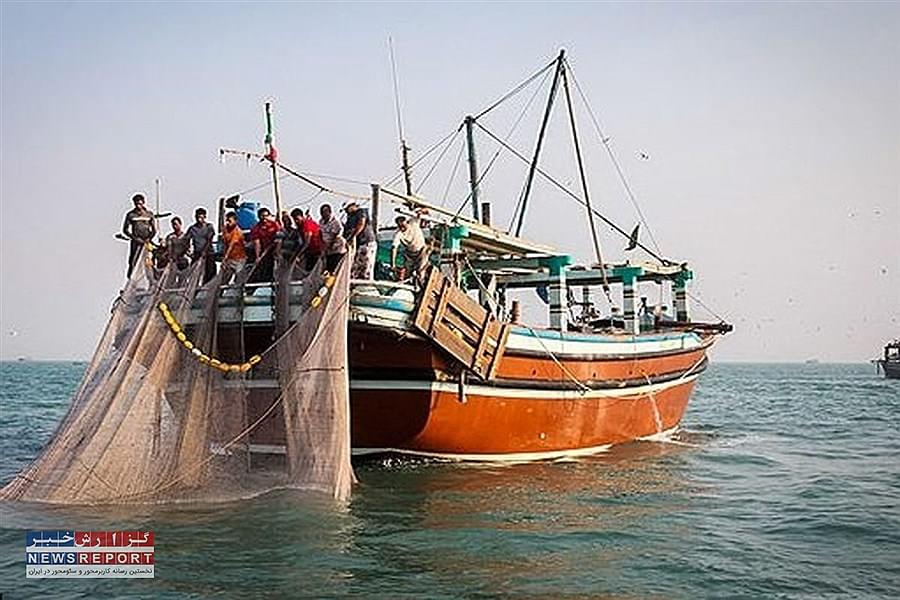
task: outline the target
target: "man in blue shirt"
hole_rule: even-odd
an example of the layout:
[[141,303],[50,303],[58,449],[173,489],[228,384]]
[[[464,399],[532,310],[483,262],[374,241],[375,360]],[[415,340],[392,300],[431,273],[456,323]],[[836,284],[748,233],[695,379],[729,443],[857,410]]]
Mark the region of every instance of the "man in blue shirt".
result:
[[195,222],[187,229],[186,234],[191,243],[191,252],[192,262],[195,263],[202,260],[204,269],[203,284],[212,279],[216,274],[216,265],[213,250],[213,244],[215,235],[215,231],[212,225],[206,222],[207,213],[205,208],[200,207],[195,210]]
[[355,241],[356,249],[351,269],[351,278],[371,280],[374,278],[374,270],[377,248],[377,243],[374,229],[370,220],[368,210],[361,208],[355,201],[351,201],[344,206],[347,216],[344,226],[343,236],[348,242]]

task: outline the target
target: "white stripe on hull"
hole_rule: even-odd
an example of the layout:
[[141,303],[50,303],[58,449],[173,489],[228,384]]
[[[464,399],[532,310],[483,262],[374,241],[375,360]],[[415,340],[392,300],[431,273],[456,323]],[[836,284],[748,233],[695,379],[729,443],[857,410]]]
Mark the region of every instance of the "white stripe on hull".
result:
[[581,356],[615,356],[660,353],[695,349],[703,347],[702,341],[696,334],[688,333],[673,338],[649,341],[633,336],[615,336],[620,339],[610,340],[611,335],[602,340],[600,335],[596,341],[591,341],[537,337],[512,331],[508,338],[506,352],[524,351],[546,355],[548,351],[563,359],[568,355]]
[[[396,454],[419,457],[433,458],[463,462],[526,462],[542,460],[555,460],[588,456],[608,451],[614,444],[606,444],[592,447],[550,451],[482,454],[431,452],[394,448],[351,448],[352,456],[370,456],[382,454]],[[251,453],[286,455],[286,449],[285,445],[250,444],[249,449]],[[667,430],[647,436],[637,438],[638,441],[666,441],[678,429],[679,424]]]
[[[410,456],[441,459],[462,462],[503,462],[508,463],[566,459],[589,456],[608,451],[614,444],[607,444],[599,446],[551,451],[484,454],[453,453],[433,452],[391,448],[352,448],[352,456],[369,456],[381,454],[397,454]],[[638,441],[665,441],[680,427],[677,425],[669,429],[649,436],[637,438]]]
[[[613,389],[602,389],[585,391],[571,390],[534,389],[476,385],[465,385],[465,395],[510,399],[559,400],[584,400],[604,398],[620,398],[645,397],[696,380],[699,375],[695,373],[675,380],[647,385]],[[458,393],[459,387],[456,382],[439,382],[396,380],[367,380],[351,379],[350,385],[351,391],[356,390],[412,391]]]

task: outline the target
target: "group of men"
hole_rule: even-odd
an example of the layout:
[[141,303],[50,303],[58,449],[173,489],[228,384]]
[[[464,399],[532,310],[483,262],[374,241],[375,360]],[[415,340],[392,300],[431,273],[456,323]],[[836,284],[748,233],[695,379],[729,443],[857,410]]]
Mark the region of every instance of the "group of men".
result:
[[[264,206],[257,211],[258,222],[250,229],[248,238],[238,224],[236,212],[227,212],[221,234],[223,283],[228,283],[235,274],[242,271],[250,258],[247,242],[251,243],[254,266],[248,282],[273,281],[276,261],[299,259],[306,270],[311,270],[319,259],[325,260],[324,269],[333,273],[353,242],[355,250],[351,266],[351,279],[373,279],[377,248],[376,234],[368,212],[354,201],[344,204],[345,220],[342,225],[328,204],[320,205],[320,218],[318,222],[308,213],[299,208],[282,213],[280,221]],[[215,255],[215,228],[207,221],[207,209],[200,207],[194,211],[195,222],[185,230],[181,218],[176,216],[171,219],[172,231],[164,238],[162,262],[174,264],[178,270],[186,269],[190,264],[203,261],[204,283],[215,277],[217,270]],[[401,216],[396,219],[398,229],[393,241],[391,262],[396,271],[398,249],[403,249],[405,258],[405,273],[418,280],[427,265],[428,249],[418,218],[408,219]],[[131,199],[135,207],[125,215],[122,233],[131,241],[128,262],[128,278],[131,274],[142,248],[156,236],[156,216],[146,208],[144,195],[138,194]]]

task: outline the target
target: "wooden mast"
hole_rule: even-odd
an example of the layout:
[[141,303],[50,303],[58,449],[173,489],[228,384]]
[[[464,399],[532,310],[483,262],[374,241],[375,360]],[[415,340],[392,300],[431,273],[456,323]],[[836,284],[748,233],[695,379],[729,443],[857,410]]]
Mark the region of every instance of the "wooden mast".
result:
[[466,137],[467,141],[470,189],[470,194],[473,218],[477,221],[479,220],[479,200],[478,177],[477,161],[475,148],[473,131],[475,119],[470,115],[465,117]]

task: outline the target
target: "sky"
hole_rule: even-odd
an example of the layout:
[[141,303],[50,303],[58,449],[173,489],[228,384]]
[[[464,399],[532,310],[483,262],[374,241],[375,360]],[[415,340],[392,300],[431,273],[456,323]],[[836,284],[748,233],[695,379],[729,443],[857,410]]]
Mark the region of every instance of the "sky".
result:
[[[877,356],[886,340],[900,336],[900,3],[365,3],[2,3],[0,12],[0,359],[89,359],[124,277],[127,246],[113,238],[136,191],[153,200],[155,178],[161,180],[162,208],[188,217],[198,205],[214,209],[216,198],[266,183],[265,167],[238,159],[218,160],[219,147],[261,150],[263,102],[273,101],[279,158],[299,170],[360,181],[321,180],[355,194],[396,174],[398,140],[387,38],[394,41],[404,132],[414,159],[458,126],[465,114],[479,111],[554,58],[562,48],[629,181],[654,238],[666,256],[688,261],[695,273],[692,292],[737,330],[719,342],[712,357],[725,361],[863,361]],[[524,235],[590,261],[592,248],[583,210],[544,181],[535,183]],[[629,230],[638,218],[576,94],[576,109],[595,206]],[[483,118],[484,125],[502,137],[527,107],[509,142],[530,156],[546,94],[529,88]],[[428,159],[413,174],[424,197],[456,207],[466,197],[465,164],[451,177],[462,140],[456,139],[427,180]],[[524,180],[525,166],[503,152],[483,184],[482,195],[494,205],[495,223],[507,224]],[[579,189],[563,102],[556,103],[541,165],[566,185]],[[282,182],[287,206],[341,201],[288,178]],[[624,260],[623,241],[601,227],[605,260]],[[482,133],[476,139],[483,167],[498,146]],[[244,197],[270,203],[266,186]],[[694,318],[718,320],[695,304]]]

